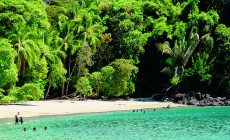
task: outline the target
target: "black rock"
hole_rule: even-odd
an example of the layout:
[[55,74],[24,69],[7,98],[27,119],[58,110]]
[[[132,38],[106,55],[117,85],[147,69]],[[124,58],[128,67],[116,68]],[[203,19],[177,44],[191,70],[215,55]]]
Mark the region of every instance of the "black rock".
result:
[[194,94],[195,98],[200,101],[201,100],[203,99],[202,94],[199,92],[195,93]]

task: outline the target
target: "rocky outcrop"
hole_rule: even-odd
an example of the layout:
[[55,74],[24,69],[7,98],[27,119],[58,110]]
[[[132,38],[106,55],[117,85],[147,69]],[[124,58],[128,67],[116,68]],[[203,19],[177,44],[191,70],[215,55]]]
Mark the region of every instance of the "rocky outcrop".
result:
[[226,97],[228,96],[222,97],[211,97],[210,94],[203,94],[200,92],[194,92],[192,91],[188,93],[178,93],[175,95],[174,96],[170,95],[171,96],[161,93],[155,94],[150,98],[153,100],[167,102],[174,102],[180,104],[188,105],[201,106],[230,106],[230,98]]
[[191,98],[193,99],[189,100],[188,105],[198,105],[199,103],[199,101],[195,98]]
[[230,99],[225,101],[225,105],[226,105],[230,106]]
[[208,94],[202,94],[199,92],[190,92],[192,93],[185,94],[179,93],[174,96],[174,102],[176,103],[188,105],[203,106],[219,106],[230,105],[230,99],[228,100],[227,101],[226,97],[218,97],[214,98],[212,97]]

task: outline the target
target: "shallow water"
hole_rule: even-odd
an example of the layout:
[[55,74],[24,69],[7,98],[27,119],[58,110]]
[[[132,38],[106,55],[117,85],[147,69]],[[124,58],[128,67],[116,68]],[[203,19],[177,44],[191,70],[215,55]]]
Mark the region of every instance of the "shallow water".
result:
[[[230,107],[202,107],[200,108],[182,108],[162,109],[154,111],[152,110],[145,110],[146,112],[141,111],[135,112],[130,111],[126,112],[117,112],[97,114],[90,114],[78,116],[71,116],[60,118],[53,118],[42,120],[35,120],[27,122],[22,125],[6,124],[0,125],[0,140],[76,140],[130,140],[159,140],[166,139],[189,140],[230,140]],[[27,132],[22,131],[24,127],[28,129]],[[32,131],[33,127],[37,128],[36,132]],[[44,126],[47,126],[48,130],[44,131]]]

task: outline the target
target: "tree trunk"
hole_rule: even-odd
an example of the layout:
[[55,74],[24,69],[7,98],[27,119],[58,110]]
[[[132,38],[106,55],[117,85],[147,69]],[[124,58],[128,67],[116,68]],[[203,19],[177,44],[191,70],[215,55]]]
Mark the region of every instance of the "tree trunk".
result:
[[65,95],[67,96],[68,95],[69,83],[71,75],[71,71],[70,73],[71,69],[71,54],[69,59],[68,66],[68,78],[67,82],[66,91]]
[[69,80],[68,80],[66,88],[66,95],[65,93],[66,97],[68,94],[69,82]]
[[49,94],[50,89],[51,85],[50,83],[46,93],[44,97],[44,101],[46,99]]
[[72,72],[70,67],[71,61],[69,61],[69,75],[66,89],[66,97],[68,95],[69,83],[72,76],[76,67],[76,62],[75,62],[73,67],[72,70]]
[[63,82],[62,87],[62,93],[61,97],[65,96],[64,95],[65,83],[66,82]]

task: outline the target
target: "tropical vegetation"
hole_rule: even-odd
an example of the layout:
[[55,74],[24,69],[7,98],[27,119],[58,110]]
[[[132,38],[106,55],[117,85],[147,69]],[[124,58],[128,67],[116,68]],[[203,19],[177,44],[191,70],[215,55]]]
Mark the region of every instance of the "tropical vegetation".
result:
[[74,97],[79,95],[83,97],[94,97],[98,98],[102,96],[113,97],[144,97],[159,93],[171,95],[180,92],[198,91],[216,96],[225,96],[230,98],[230,18],[228,14],[230,9],[230,0],[224,0],[113,0],[0,0],[0,102],[11,102],[69,97]]

